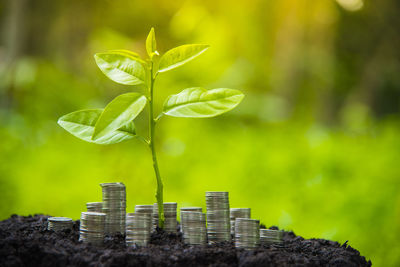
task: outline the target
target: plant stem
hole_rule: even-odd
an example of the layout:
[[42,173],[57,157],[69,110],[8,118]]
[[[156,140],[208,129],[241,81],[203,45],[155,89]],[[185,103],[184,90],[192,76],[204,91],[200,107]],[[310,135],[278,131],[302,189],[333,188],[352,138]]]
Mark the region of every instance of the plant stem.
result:
[[153,167],[155,172],[157,183],[156,196],[158,207],[159,228],[163,228],[164,224],[164,220],[163,197],[163,183],[160,174],[157,159],[155,147],[155,137],[154,139],[156,121],[154,117],[153,102],[154,102],[153,95],[154,95],[153,91],[154,87],[155,77],[153,77],[153,61],[151,61],[150,78],[150,85],[149,108],[149,145],[151,150],[153,163]]

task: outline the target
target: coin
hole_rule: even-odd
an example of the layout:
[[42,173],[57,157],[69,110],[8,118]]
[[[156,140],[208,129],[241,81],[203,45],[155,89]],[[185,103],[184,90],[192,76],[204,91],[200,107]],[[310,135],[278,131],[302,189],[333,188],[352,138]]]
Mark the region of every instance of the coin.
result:
[[114,233],[118,233],[125,234],[126,204],[126,189],[124,183],[103,183],[100,184],[102,188],[103,202],[103,206],[102,210],[106,215],[105,232],[110,234]]
[[182,229],[183,235],[183,239],[186,244],[197,245],[205,245],[207,242],[207,240],[206,217],[204,213],[196,211],[182,211],[181,216],[184,227]]
[[126,245],[129,246],[139,245],[140,246],[145,246],[149,243],[151,234],[152,219],[151,214],[147,213],[128,213],[126,220]]
[[48,230],[58,231],[66,229],[72,229],[73,225],[73,221],[71,218],[63,217],[52,217],[48,218]]
[[85,243],[90,243],[94,245],[102,245],[104,241],[105,230],[106,214],[97,212],[82,212],[80,220],[80,233],[79,240]]
[[230,211],[231,232],[232,235],[234,235],[235,231],[235,219],[238,218],[251,218],[251,209],[249,208],[231,208]]
[[235,223],[235,248],[253,249],[259,246],[260,244],[260,237],[259,220],[250,219],[246,218],[236,218]]
[[229,192],[206,192],[207,221],[207,230],[208,242],[211,243],[231,240],[230,228],[230,220],[229,197]]
[[260,229],[260,240],[261,244],[267,245],[278,244],[276,245],[281,245],[283,242],[282,238],[283,236],[283,231],[279,230],[265,229]]
[[[164,204],[163,202],[164,214],[164,230],[167,232],[172,233],[176,233],[177,231],[177,218],[176,220],[177,214],[177,203],[175,202],[165,202]],[[154,202],[153,211],[153,229],[155,229],[158,225],[159,220],[158,215],[158,204]]]
[[[153,222],[153,212],[154,206],[152,205],[136,205],[135,208],[135,213],[148,214],[150,215],[151,222]],[[153,225],[150,225],[150,232],[154,231],[153,230]]]
[[202,208],[200,207],[184,207],[180,208],[180,230],[182,233],[184,225],[184,221],[182,217],[182,212],[189,211],[191,211],[202,212]]
[[102,212],[103,206],[103,202],[88,202],[89,203],[86,203],[88,213],[89,212]]

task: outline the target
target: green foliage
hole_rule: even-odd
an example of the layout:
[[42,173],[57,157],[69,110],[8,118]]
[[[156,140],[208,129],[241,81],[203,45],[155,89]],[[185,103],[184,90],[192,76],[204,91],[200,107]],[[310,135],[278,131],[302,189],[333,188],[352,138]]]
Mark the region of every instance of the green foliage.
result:
[[240,103],[244,96],[240,91],[232,89],[222,88],[214,89],[207,91],[206,89],[199,87],[188,88],[177,94],[169,96],[164,104],[163,112],[167,115],[175,117],[183,117],[198,118],[213,117],[221,114],[233,109]]
[[135,85],[145,83],[146,78],[145,77],[146,72],[141,62],[133,55],[129,52],[120,52],[113,51],[106,53],[98,53],[95,55],[95,59],[98,66],[105,75],[112,80],[118,83],[126,85]]
[[91,140],[96,140],[108,135],[116,130],[133,121],[136,117],[143,109],[146,105],[147,101],[146,97],[137,93],[126,93],[128,94],[123,94],[117,97],[113,100],[107,105],[96,123],[93,135]]
[[154,169],[157,183],[156,197],[159,208],[159,226],[163,227],[164,218],[163,209],[163,184],[159,170],[157,161],[154,136],[156,123],[163,113],[170,116],[199,118],[216,116],[233,109],[240,103],[244,96],[240,91],[231,89],[221,88],[208,91],[202,88],[193,88],[185,89],[181,93],[167,97],[162,114],[156,117],[154,115],[154,83],[158,73],[167,71],[180,66],[200,55],[208,49],[208,45],[193,44],[180,46],[169,50],[161,58],[157,67],[158,59],[154,58],[159,55],[156,49],[156,41],[154,28],[151,28],[146,41],[146,50],[149,57],[148,61],[143,61],[137,53],[126,50],[115,50],[105,53],[96,53],[95,59],[98,66],[107,77],[117,83],[128,85],[144,84],[148,90],[147,97],[137,93],[127,93],[118,96],[107,105],[104,109],[76,111],[59,118],[59,124],[70,133],[83,140],[100,144],[112,144],[131,139],[135,135],[133,122],[149,101],[149,132],[148,137],[138,136],[140,140],[144,141],[151,149]]
[[160,59],[159,68],[158,72],[165,72],[171,70],[180,66],[190,61],[206,51],[209,47],[209,45],[195,44],[189,44],[187,45],[183,45],[172,49],[166,52]]
[[58,120],[58,124],[70,133],[75,136],[85,141],[94,143],[99,144],[113,144],[121,142],[127,140],[132,139],[136,135],[135,128],[133,121],[126,124],[122,127],[107,134],[95,140],[92,140],[92,136],[94,132],[96,123],[103,111],[102,109],[89,109],[87,110],[83,110],[77,111],[67,114],[63,116]]
[[139,54],[128,50],[120,49],[115,49],[117,50],[113,50],[109,51],[112,52],[124,54],[128,56],[130,56],[134,58],[136,58],[134,59],[140,62],[145,63],[145,62],[141,60]]
[[156,44],[155,33],[154,28],[152,28],[146,40],[146,49],[147,53],[150,58],[153,58],[154,55],[158,55],[158,52],[156,50]]

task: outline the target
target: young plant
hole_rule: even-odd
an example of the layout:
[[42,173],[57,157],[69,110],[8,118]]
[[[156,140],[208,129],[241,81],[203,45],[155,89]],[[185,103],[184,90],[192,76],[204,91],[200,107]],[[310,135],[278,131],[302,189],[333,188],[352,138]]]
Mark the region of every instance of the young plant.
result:
[[[191,44],[179,46],[168,51],[160,57],[156,49],[156,42],[154,29],[152,28],[146,40],[146,50],[149,58],[144,60],[136,53],[125,50],[113,50],[108,52],[95,54],[95,61],[102,72],[109,78],[115,82],[126,85],[145,85],[148,91],[146,96],[135,92],[119,95],[103,109],[89,109],[72,112],[59,118],[58,124],[73,135],[85,141],[103,145],[119,143],[136,137],[147,145],[150,149],[157,183],[156,198],[158,204],[159,220],[159,225],[162,229],[164,223],[163,200],[163,185],[157,161],[155,138],[156,125],[163,115],[175,117],[200,118],[213,117],[233,109],[240,103],[244,96],[240,91],[232,89],[222,88],[207,90],[201,87],[196,87],[185,89],[179,93],[170,96],[165,100],[161,114],[154,116],[154,86],[156,78],[160,74],[174,69],[190,61],[205,52],[209,46],[201,44]],[[147,137],[136,135],[134,120],[148,103],[149,109],[149,132]]]

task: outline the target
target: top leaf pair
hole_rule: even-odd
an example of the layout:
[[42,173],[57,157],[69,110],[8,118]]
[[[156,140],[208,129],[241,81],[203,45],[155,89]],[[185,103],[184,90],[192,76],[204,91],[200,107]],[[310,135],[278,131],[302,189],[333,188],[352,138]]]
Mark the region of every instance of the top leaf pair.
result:
[[59,124],[66,130],[75,136],[86,141],[101,144],[107,144],[116,143],[136,137],[135,127],[133,121],[142,111],[148,102],[150,111],[150,121],[156,121],[164,115],[179,117],[204,118],[217,116],[234,108],[240,103],[244,96],[240,91],[226,88],[220,88],[209,90],[200,87],[188,88],[177,94],[171,95],[165,100],[162,111],[157,117],[153,117],[153,90],[154,82],[158,74],[178,67],[195,58],[208,49],[209,45],[195,44],[183,45],[170,50],[160,57],[156,49],[156,43],[154,29],[151,29],[146,41],[146,50],[149,58],[143,61],[137,53],[126,50],[114,50],[104,53],[99,53],[95,55],[96,62],[101,71],[109,78],[118,83],[126,85],[133,85],[144,84],[148,89],[147,96],[132,92],[119,95],[103,109],[76,111],[63,116],[59,120]]
[[[96,63],[104,74],[109,78],[114,81],[121,84],[128,85],[146,84],[150,77],[146,77],[146,62],[139,57],[139,55],[133,52],[125,50],[114,50],[106,53],[97,53],[95,56]],[[153,71],[154,75],[171,70],[180,66],[200,55],[208,49],[209,45],[197,44],[181,45],[168,51],[159,59],[158,68]],[[154,29],[152,29],[146,41],[146,49],[149,57],[152,59],[159,54],[156,49],[156,43]]]

